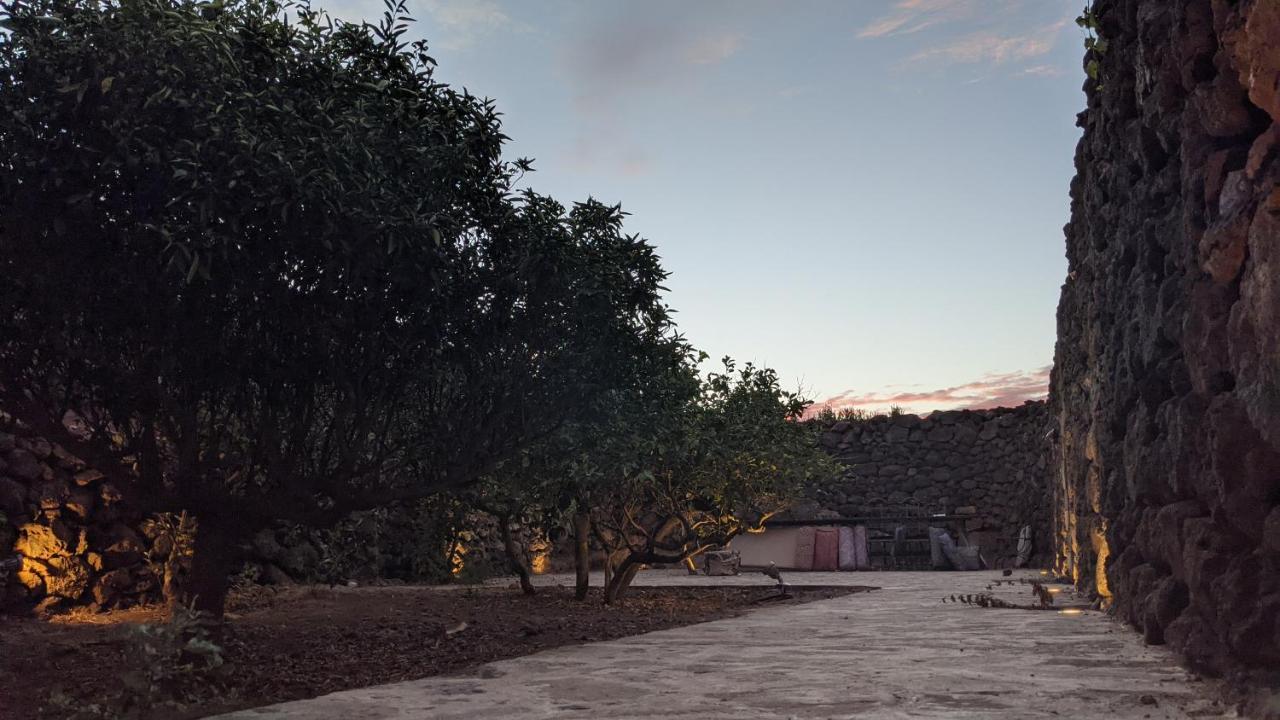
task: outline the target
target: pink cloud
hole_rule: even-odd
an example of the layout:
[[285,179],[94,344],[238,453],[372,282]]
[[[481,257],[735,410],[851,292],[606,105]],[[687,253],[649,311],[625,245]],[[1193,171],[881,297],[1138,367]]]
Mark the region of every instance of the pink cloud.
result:
[[896,0],[885,13],[871,21],[856,33],[860,39],[897,38],[906,46],[915,46],[898,65],[900,69],[931,65],[1017,65],[1026,69],[1018,75],[1048,77],[1061,73],[1048,65],[1038,64],[1034,61],[1050,53],[1075,14],[1075,6],[1066,0]]
[[990,374],[971,382],[956,386],[924,391],[894,392],[858,392],[850,389],[813,404],[810,413],[829,407],[833,410],[856,409],[871,411],[883,411],[893,406],[899,406],[909,411],[916,412],[949,409],[981,409],[1016,406],[1030,400],[1044,399],[1047,395],[1051,365],[1033,370]]
[[747,39],[732,21],[694,3],[656,10],[640,3],[622,6],[621,12],[599,10],[583,14],[583,26],[572,33],[571,40],[560,49],[562,69],[572,95],[578,127],[570,161],[573,167],[582,171],[603,170],[625,176],[643,175],[652,167],[660,153],[639,143],[628,120],[630,106],[659,97],[694,97],[700,79],[741,52]]
[[899,0],[888,14],[870,23],[858,32],[858,38],[878,38],[915,33],[934,25],[968,15],[972,12],[974,5],[973,0]]
[[1001,64],[1016,60],[1025,60],[1045,55],[1051,51],[1059,34],[1067,25],[1065,20],[1020,34],[1006,35],[990,32],[980,32],[963,37],[952,43],[918,52],[910,58],[908,62],[925,62],[935,60],[969,64],[985,62]]

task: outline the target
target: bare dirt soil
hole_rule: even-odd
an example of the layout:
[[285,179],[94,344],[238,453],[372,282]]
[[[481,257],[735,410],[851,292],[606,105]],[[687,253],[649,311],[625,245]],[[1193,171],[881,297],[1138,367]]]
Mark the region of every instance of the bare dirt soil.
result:
[[[297,587],[271,591],[264,588],[232,598],[222,644],[229,667],[220,676],[217,697],[188,709],[156,708],[139,712],[138,718],[191,718],[354,688],[457,672],[495,660],[516,657],[560,646],[616,638],[745,614],[753,608],[809,602],[868,589],[856,587],[793,588],[791,599],[778,599],[770,585],[755,587],[636,587],[618,607],[603,606],[597,591],[585,603],[573,600],[571,588],[545,587],[533,598],[503,587],[445,588],[401,587],[333,588]],[[56,693],[75,699],[68,707],[83,707],[119,691],[136,654],[128,652],[128,627],[163,621],[163,611],[154,607],[100,614],[78,614],[50,621],[0,616],[0,720],[74,716],[73,710],[51,708],[48,699]]]

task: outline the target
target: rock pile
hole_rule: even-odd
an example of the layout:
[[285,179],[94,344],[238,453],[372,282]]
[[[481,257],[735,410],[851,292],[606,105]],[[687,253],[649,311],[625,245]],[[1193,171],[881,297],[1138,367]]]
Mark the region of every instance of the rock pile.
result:
[[124,606],[156,597],[160,586],[150,555],[153,544],[139,528],[138,518],[131,514],[118,489],[61,447],[24,431],[20,425],[8,421],[0,432],[0,560],[15,554],[21,559],[19,568],[0,589],[0,605],[37,603],[38,610],[85,604],[101,608]]
[[1047,439],[1052,424],[1044,402],[1029,402],[1019,407],[987,410],[935,412],[924,418],[908,414],[834,423],[821,434],[821,445],[848,468],[840,478],[808,488],[809,511],[853,517],[870,509],[910,505],[934,512],[974,515],[967,523],[972,541],[991,551],[992,556],[1007,558],[1015,554],[1018,528],[1029,524],[1047,552],[1049,516],[1044,500],[1048,478]]
[[[77,606],[108,609],[161,600],[166,579],[181,578],[182,553],[171,553],[174,542],[189,543],[196,525],[180,525],[178,516],[142,517],[103,474],[0,412],[0,563],[0,612],[34,607],[41,614]],[[282,526],[258,532],[242,549],[243,578],[271,584],[340,580],[441,582],[449,579],[451,567],[466,566],[468,579],[506,571],[507,563],[496,520],[481,513],[471,513],[455,522],[416,514],[410,508],[358,513],[328,532]],[[515,524],[512,532],[526,553],[526,562],[539,573],[548,569],[549,541],[527,525]]]

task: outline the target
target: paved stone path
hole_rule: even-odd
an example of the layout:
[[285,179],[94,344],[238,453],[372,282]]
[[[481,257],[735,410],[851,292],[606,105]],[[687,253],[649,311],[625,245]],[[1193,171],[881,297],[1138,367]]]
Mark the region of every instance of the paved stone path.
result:
[[[802,605],[761,609],[741,617],[603,642],[562,648],[485,665],[464,675],[433,678],[355,690],[221,716],[226,720],[483,720],[503,718],[685,718],[737,720],[744,718],[1151,718],[1232,717],[1211,699],[1213,687],[1190,676],[1162,648],[1145,648],[1139,636],[1100,613],[984,609],[939,602],[945,595],[983,591],[1000,573],[871,572],[867,573],[786,573],[794,584],[854,584],[878,586],[876,591]],[[759,584],[770,582],[758,574],[727,578],[689,577],[681,571],[650,571],[637,578],[638,585]],[[1028,586],[1000,586],[998,595],[1025,603],[1031,599]],[[569,580],[553,576],[538,579],[545,583]],[[1059,602],[1072,603],[1069,590]],[[1039,577],[1026,571],[1014,577]]]

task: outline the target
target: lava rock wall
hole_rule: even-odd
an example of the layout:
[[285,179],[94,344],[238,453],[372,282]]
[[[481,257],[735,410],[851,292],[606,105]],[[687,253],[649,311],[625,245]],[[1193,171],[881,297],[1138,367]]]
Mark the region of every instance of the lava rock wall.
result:
[[871,509],[911,505],[927,511],[974,516],[965,523],[969,540],[983,548],[988,561],[1010,564],[1017,551],[1017,535],[1022,526],[1031,525],[1038,558],[1049,559],[1049,509],[1045,502],[1051,467],[1045,449],[1053,424],[1044,402],[1029,402],[1016,408],[935,412],[924,418],[914,415],[880,416],[860,421],[839,421],[826,428],[820,438],[822,446],[848,468],[841,477],[808,488],[808,504],[792,510],[792,515],[827,516],[857,516]]
[[110,609],[159,599],[169,546],[156,542],[160,525],[144,522],[129,506],[118,488],[61,447],[35,435],[0,412],[0,561],[15,559],[19,563],[15,571],[0,573],[0,610],[33,607],[42,612],[81,606]]
[[1280,664],[1280,317],[1280,17],[1278,0],[1096,0],[1092,10],[1102,42],[1086,61],[1097,61],[1097,77],[1087,81],[1088,107],[1078,118],[1084,133],[1077,150],[1071,221],[1066,229],[1069,271],[1058,309],[1058,336],[1050,402],[1058,423],[1053,495],[1057,569],[1109,601],[1153,643],[1169,643],[1199,669],[1215,672]]

